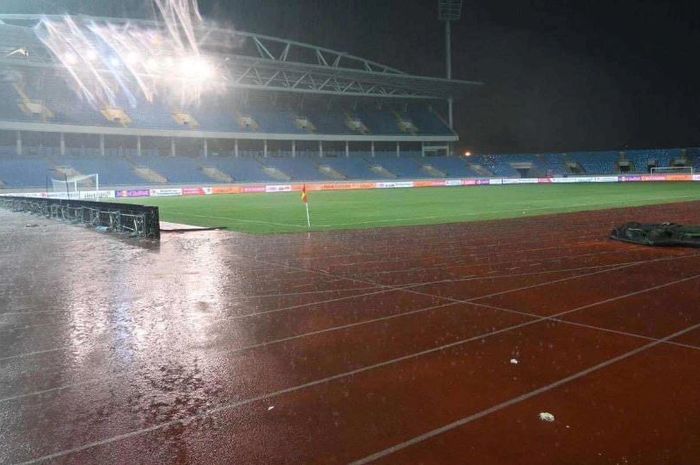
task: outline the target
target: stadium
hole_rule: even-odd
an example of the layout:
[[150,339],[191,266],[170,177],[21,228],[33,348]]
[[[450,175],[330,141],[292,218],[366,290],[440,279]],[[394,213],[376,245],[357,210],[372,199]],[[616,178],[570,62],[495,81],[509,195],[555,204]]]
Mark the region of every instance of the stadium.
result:
[[700,147],[686,147],[533,153],[478,153],[455,130],[453,109],[468,102],[490,83],[452,77],[451,25],[462,17],[462,1],[439,0],[436,10],[445,27],[446,77],[417,74],[318,45],[223,27],[201,16],[195,0],[154,0],[153,20],[73,15],[0,14],[0,207],[0,419],[0,463],[262,463],[458,463],[468,457],[476,463],[693,463],[700,458],[697,364],[700,360],[700,259],[695,251],[700,230],[673,226],[700,224]]

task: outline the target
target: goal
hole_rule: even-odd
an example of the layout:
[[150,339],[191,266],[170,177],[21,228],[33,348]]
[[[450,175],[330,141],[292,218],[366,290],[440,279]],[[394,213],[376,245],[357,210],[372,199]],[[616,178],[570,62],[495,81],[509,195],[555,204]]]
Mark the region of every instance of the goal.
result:
[[73,194],[79,195],[80,192],[93,191],[99,190],[99,174],[88,174],[90,175],[72,176],[62,180],[60,179],[51,179],[52,183],[53,191],[62,194],[64,193],[69,196]]
[[692,166],[678,166],[676,167],[653,167],[649,170],[651,174],[690,174],[690,175],[694,174],[694,170]]

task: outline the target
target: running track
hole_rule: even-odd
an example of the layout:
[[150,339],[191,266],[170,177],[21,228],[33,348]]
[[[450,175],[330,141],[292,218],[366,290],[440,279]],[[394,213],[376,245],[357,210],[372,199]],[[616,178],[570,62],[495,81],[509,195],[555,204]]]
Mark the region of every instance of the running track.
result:
[[[700,223],[700,202],[454,225],[260,237],[217,231],[166,235],[159,245],[134,244],[75,227],[0,210],[0,463],[121,464],[456,464],[689,464],[700,460],[700,250],[646,248],[607,241],[611,226],[630,220]],[[554,423],[541,422],[539,412],[555,414]]]

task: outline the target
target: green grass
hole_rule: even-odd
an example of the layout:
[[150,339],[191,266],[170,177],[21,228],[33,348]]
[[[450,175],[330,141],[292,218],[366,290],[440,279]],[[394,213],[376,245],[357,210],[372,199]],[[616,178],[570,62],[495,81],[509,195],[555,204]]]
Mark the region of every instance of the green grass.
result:
[[[565,185],[524,185],[376,190],[356,191],[310,192],[309,197],[313,231],[433,224],[531,216],[563,212],[580,211],[696,200],[700,200],[700,183],[682,183],[577,184]],[[304,206],[298,193],[274,193],[136,199],[132,202],[160,207],[161,220],[210,227],[225,227],[232,230],[256,234],[300,232],[307,230]]]

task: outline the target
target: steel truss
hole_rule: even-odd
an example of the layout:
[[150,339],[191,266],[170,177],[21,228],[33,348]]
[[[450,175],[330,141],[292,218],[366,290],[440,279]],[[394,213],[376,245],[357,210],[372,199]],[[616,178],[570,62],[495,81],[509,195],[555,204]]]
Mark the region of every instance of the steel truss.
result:
[[[225,79],[228,86],[235,88],[346,96],[415,99],[443,99],[457,97],[469,91],[481,82],[437,78],[409,74],[392,67],[345,53],[305,43],[246,32],[214,27],[201,27],[198,31],[204,52],[218,56],[225,65]],[[20,67],[49,67],[60,68],[51,55],[34,35],[32,29],[45,16],[33,15],[7,15],[0,15],[0,42],[2,46],[0,57],[0,69],[11,66]],[[73,19],[84,24],[93,23],[113,23],[138,27],[161,28],[160,23],[150,21],[78,16]],[[28,54],[21,53],[9,54],[18,49],[26,49]],[[61,19],[58,16],[48,18]]]

